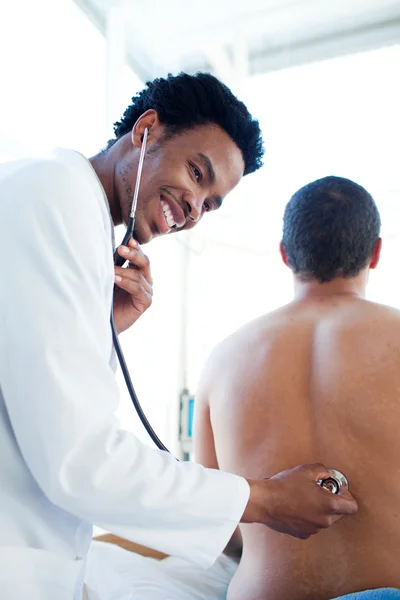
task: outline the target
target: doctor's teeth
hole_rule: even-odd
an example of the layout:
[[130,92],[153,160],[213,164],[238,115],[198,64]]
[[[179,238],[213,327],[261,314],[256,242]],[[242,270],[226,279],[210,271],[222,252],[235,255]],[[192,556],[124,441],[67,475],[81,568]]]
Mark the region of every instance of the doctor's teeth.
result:
[[169,207],[168,203],[167,203],[163,201],[161,202],[165,217],[167,223],[170,228],[176,225],[172,213]]

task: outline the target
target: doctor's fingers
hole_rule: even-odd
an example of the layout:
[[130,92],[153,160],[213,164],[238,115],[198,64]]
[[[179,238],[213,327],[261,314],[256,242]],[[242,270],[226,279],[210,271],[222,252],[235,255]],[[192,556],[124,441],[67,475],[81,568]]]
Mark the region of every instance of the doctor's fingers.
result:
[[131,239],[128,244],[128,246],[120,246],[118,249],[118,253],[127,260],[128,260],[130,264],[129,266],[141,271],[150,284],[152,284],[152,279],[151,274],[150,263],[149,259],[143,252],[141,248],[135,240]]
[[[153,290],[151,282],[149,282],[141,271],[132,268],[115,267],[116,282],[119,287],[121,287],[130,293],[134,293],[128,290],[126,286],[131,286],[132,290],[137,290],[141,287],[151,298],[153,294]],[[119,276],[121,280],[117,279]]]
[[[132,306],[141,313],[151,306],[152,302],[152,293],[149,292],[139,283],[122,277],[120,281],[116,278],[115,285],[121,290],[127,294],[130,299]],[[114,297],[114,303],[117,298],[117,294]]]

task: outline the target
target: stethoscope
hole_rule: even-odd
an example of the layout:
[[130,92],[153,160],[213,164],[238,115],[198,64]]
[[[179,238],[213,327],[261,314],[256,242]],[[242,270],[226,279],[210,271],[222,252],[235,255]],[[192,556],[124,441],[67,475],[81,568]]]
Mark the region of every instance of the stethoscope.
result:
[[[147,432],[157,447],[161,450],[169,452],[169,451],[156,434],[148,420],[141,406],[131,380],[129,372],[119,340],[115,325],[113,311],[112,309],[111,314],[111,324],[113,341],[115,349],[121,368],[129,394],[135,409],[139,417]],[[133,199],[129,218],[125,235],[121,244],[126,246],[133,235],[138,196],[148,134],[147,127],[144,132],[139,160],[138,169]],[[125,264],[126,259],[115,253],[114,264],[121,267]]]
[[[131,380],[129,372],[117,334],[112,309],[111,314],[111,323],[113,342],[129,394],[135,409],[141,421],[147,432],[157,447],[161,450],[169,452],[168,448],[161,441],[153,429],[144,412],[141,406]],[[147,127],[144,132],[139,160],[138,169],[133,199],[129,218],[125,235],[121,244],[126,246],[133,235],[138,196],[148,135]],[[348,490],[348,482],[345,476],[339,471],[332,469],[328,469],[331,475],[329,478],[316,482],[322,487],[331,493],[338,494],[342,488]],[[116,266],[122,267],[127,260],[115,252],[114,262]]]

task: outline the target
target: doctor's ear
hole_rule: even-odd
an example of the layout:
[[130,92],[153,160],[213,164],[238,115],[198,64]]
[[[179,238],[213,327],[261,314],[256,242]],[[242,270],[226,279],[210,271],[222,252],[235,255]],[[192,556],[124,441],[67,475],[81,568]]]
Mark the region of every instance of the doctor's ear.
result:
[[140,148],[142,144],[143,137],[145,129],[148,128],[148,139],[153,142],[157,140],[160,135],[161,127],[157,111],[153,109],[149,109],[139,117],[132,129],[131,137],[133,146]]

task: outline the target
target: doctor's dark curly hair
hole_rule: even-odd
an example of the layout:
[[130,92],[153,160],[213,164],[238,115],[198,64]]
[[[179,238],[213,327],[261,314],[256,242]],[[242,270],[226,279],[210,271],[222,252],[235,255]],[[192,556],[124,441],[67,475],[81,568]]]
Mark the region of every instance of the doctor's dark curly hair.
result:
[[150,109],[156,110],[160,121],[165,127],[165,139],[198,126],[210,124],[216,124],[228,134],[242,152],[245,165],[244,175],[254,172],[262,166],[262,157],[264,153],[262,137],[258,121],[253,119],[243,102],[239,101],[232,93],[229,88],[209,73],[198,73],[194,75],[181,73],[176,76],[169,75],[165,78],[158,78],[151,82],[147,82],[146,87],[132,98],[132,103],[125,111],[122,119],[114,124],[115,139],[109,140],[107,150],[120,138],[131,131],[138,118],[145,112]]

